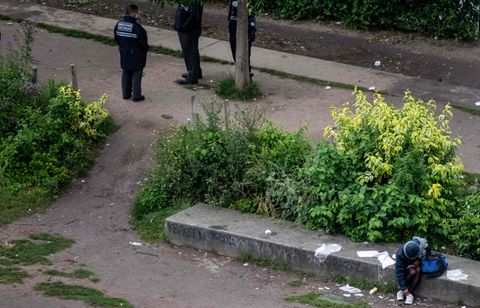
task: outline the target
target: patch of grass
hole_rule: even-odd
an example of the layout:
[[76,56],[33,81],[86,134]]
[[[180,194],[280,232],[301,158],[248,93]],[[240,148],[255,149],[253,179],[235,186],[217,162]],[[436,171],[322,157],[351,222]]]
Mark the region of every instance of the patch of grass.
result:
[[348,284],[363,290],[370,290],[377,287],[380,292],[389,293],[396,293],[397,289],[396,284],[392,283],[382,283],[376,282],[360,277],[356,277],[348,276],[348,277],[340,275],[334,275],[332,278],[333,281],[340,284]]
[[0,209],[1,213],[0,218],[0,225],[4,225],[10,223],[19,217],[40,211],[46,208],[49,204],[49,199],[43,190],[39,189],[21,190],[23,191],[14,192],[7,187],[0,185]]
[[77,285],[68,285],[61,282],[52,282],[50,283],[39,283],[35,286],[35,290],[43,292],[46,296],[51,296],[69,300],[79,300],[96,307],[132,307],[134,306],[124,299],[109,297],[102,292],[95,289]]
[[48,270],[43,272],[45,275],[61,277],[64,277],[76,279],[85,279],[92,278],[96,275],[92,272],[84,269],[77,269],[70,273],[56,270]]
[[74,241],[60,236],[55,236],[47,234],[37,234],[30,236],[31,241],[26,239],[18,240],[14,240],[0,246],[0,256],[1,264],[16,265],[31,265],[39,263],[42,264],[50,264],[50,261],[45,257],[68,248],[74,243]]
[[132,224],[136,229],[141,239],[148,242],[162,242],[166,241],[165,226],[165,219],[173,215],[190,207],[190,204],[186,202],[179,202],[171,207],[163,208],[157,211],[148,214],[139,220],[132,220]]
[[292,280],[286,283],[291,287],[297,287],[301,286],[302,282],[301,280],[295,279],[297,280]]
[[91,40],[108,45],[113,46],[117,45],[116,41],[111,37],[106,36],[102,35],[93,34],[83,31],[72,29],[68,29],[56,26],[54,26],[42,23],[39,23],[35,25],[39,28],[46,30],[51,33],[57,33],[62,34],[68,37],[87,39]]
[[314,307],[327,308],[366,308],[370,307],[369,304],[363,301],[350,302],[339,296],[332,294],[321,294],[316,292],[312,292],[303,295],[299,295],[287,297],[286,301],[298,303],[303,304]]
[[468,113],[475,116],[480,116],[480,109],[478,108],[471,108],[464,106],[457,105],[451,104],[452,107],[458,110],[460,110],[464,112]]
[[244,89],[240,90],[236,89],[234,78],[230,76],[220,81],[217,86],[216,91],[217,95],[224,99],[248,101],[258,98],[262,96],[262,94],[256,83],[251,83],[247,85]]
[[22,283],[24,278],[28,277],[28,274],[23,270],[19,268],[13,267],[4,267],[0,266],[0,284],[7,284]]
[[19,23],[23,21],[23,19],[11,16],[1,15],[0,16],[0,20],[7,21],[11,21]]
[[236,259],[241,262],[243,263],[247,263],[254,264],[260,267],[267,267],[273,270],[275,270],[287,272],[295,272],[288,264],[280,262],[277,262],[261,258],[259,258],[255,257],[248,253],[244,252],[240,252]]
[[[329,86],[333,88],[338,88],[342,89],[353,90],[357,89],[365,92],[369,92],[368,88],[337,82],[328,81],[297,75],[283,72],[271,69],[263,68],[256,68],[261,72],[284,79],[292,79],[298,81],[298,82],[309,83],[324,87]],[[379,91],[379,93],[384,94],[384,93]]]

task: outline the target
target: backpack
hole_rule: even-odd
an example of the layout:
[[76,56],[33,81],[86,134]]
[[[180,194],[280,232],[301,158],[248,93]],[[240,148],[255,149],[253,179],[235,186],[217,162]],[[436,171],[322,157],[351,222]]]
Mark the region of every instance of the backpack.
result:
[[423,275],[430,278],[437,277],[441,276],[448,266],[448,262],[445,256],[439,253],[431,253],[423,258],[422,261],[422,266],[421,268]]

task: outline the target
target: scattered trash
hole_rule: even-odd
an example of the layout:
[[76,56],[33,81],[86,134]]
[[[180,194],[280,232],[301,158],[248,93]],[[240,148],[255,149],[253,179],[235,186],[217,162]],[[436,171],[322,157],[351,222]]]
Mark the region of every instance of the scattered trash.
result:
[[370,296],[371,295],[377,292],[378,292],[378,288],[376,287],[375,287],[369,291]]
[[357,293],[361,293],[362,291],[360,289],[350,286],[348,284],[346,285],[339,288],[339,289],[346,292],[353,294]]
[[374,62],[374,65],[377,67],[381,66],[381,61],[378,60]]
[[344,297],[351,297],[351,294],[343,294]]
[[272,234],[272,231],[268,229],[266,230],[265,231],[265,235],[267,235],[267,236]]
[[323,287],[319,287],[318,290],[324,290],[324,288]]
[[374,251],[376,250],[373,250],[369,251],[357,251],[357,255],[360,257],[377,257],[377,258],[381,263],[382,264],[382,268],[384,269],[389,266],[395,264],[395,261],[392,259],[387,251],[382,252]]
[[210,83],[213,83],[213,80],[210,80]]
[[131,245],[137,247],[141,247],[144,245],[140,242],[132,241],[128,243]]
[[371,86],[367,89],[370,91],[375,91],[376,89],[376,87],[375,86]]
[[380,295],[378,297],[381,299],[385,298],[384,297]]
[[323,287],[327,290],[330,290],[330,288],[328,287]]
[[475,103],[476,106],[480,106],[480,101],[476,102]]
[[256,286],[255,290],[259,290],[258,286],[257,288]]
[[468,274],[463,273],[463,270],[461,269],[458,269],[454,270],[447,270],[447,279],[454,281],[466,280],[468,278]]
[[10,249],[15,247],[15,244],[11,243],[7,241],[4,241],[4,242],[0,244],[0,247],[7,248],[5,249]]
[[361,293],[357,293],[355,294],[354,295],[354,296],[358,297],[362,297],[365,295]]
[[326,86],[325,88],[326,90],[330,90],[331,88],[331,86]]
[[244,263],[243,266],[245,267],[249,265],[248,263]]
[[467,306],[463,305],[465,306],[461,306],[461,308],[467,308]]
[[85,180],[81,180],[81,183],[85,183]]
[[336,244],[327,244],[329,245],[322,244],[322,246],[316,249],[315,253],[315,257],[321,262],[324,262],[328,256],[329,254],[337,252],[341,250],[342,248],[340,245]]

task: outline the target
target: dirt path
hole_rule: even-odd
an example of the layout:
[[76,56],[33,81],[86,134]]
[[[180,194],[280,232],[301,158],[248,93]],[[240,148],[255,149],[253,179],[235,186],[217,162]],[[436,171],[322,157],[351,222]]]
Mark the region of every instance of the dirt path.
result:
[[[337,62],[376,69],[434,80],[446,81],[473,87],[480,88],[480,80],[478,76],[478,69],[480,65],[480,43],[457,42],[450,40],[439,40],[421,35],[387,31],[371,32],[355,31],[334,23],[322,24],[308,21],[296,22],[276,20],[266,16],[260,16],[257,20],[258,28],[256,46]],[[129,0],[96,0],[84,5],[74,1],[68,2],[61,0],[43,0],[39,2],[49,5],[104,16],[116,18],[121,15],[125,6],[130,3]],[[203,36],[227,40],[228,36],[226,24],[226,7],[222,5],[206,4],[204,13],[203,30]],[[149,0],[138,0],[143,15],[142,19],[143,23],[168,29],[172,29],[175,7],[167,5],[163,8],[154,4]],[[379,67],[373,66],[378,59],[383,64]]]
[[[150,144],[155,141],[157,130],[169,127],[172,123],[185,122],[190,115],[190,96],[196,94],[198,101],[209,102],[213,99],[212,91],[203,90],[194,92],[171,83],[183,70],[183,60],[150,54],[143,87],[147,100],[141,104],[122,100],[119,87],[120,73],[116,48],[88,41],[68,38],[39,30],[34,44],[34,56],[37,61],[41,82],[51,78],[68,79],[70,62],[78,66],[79,85],[85,98],[94,99],[106,92],[110,97],[107,107],[121,128],[110,137],[87,178],[76,179],[46,212],[21,219],[0,229],[0,240],[22,238],[31,233],[43,232],[60,234],[77,241],[73,247],[52,257],[56,267],[69,271],[83,263],[102,280],[94,286],[112,296],[124,298],[141,307],[300,307],[283,301],[286,296],[305,293],[325,285],[338,292],[335,284],[307,278],[296,288],[289,286],[287,282],[303,278],[291,273],[285,273],[243,264],[229,258],[214,256],[206,252],[176,247],[167,244],[145,245],[139,249],[131,246],[129,241],[139,241],[135,231],[130,228],[129,215],[133,200],[144,180],[145,172],[153,166]],[[267,97],[258,103],[266,110],[266,114],[291,129],[306,123],[310,123],[309,136],[319,136],[324,125],[330,121],[329,107],[350,100],[350,91],[334,89],[328,90],[313,85],[280,79],[256,72],[256,78]],[[31,278],[25,285],[9,286],[0,285],[0,306],[17,307],[84,307],[80,304],[41,297],[32,290],[33,282],[43,279],[39,271],[30,271]],[[215,81],[226,75],[231,67],[206,63],[203,67],[206,82]],[[366,296],[372,307],[396,307],[397,303],[384,295]],[[2,49],[19,26],[1,21]],[[470,130],[478,131],[478,123],[461,112],[456,121]],[[452,307],[441,303],[421,301],[419,306]],[[173,120],[163,119],[162,114],[173,115]]]

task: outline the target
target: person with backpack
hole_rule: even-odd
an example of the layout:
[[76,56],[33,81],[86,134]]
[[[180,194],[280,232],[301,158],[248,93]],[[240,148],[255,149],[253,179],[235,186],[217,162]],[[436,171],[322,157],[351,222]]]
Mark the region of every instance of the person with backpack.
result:
[[149,48],[147,35],[146,31],[137,21],[139,14],[138,6],[131,4],[126,7],[126,16],[121,20],[116,23],[114,30],[114,37],[119,47],[121,67],[123,71],[122,74],[122,89],[123,99],[131,99],[135,102],[142,101],[146,98],[142,95],[141,84],[143,74],[143,70],[146,65],[146,59]]
[[414,301],[414,293],[420,282],[421,274],[421,265],[423,257],[427,255],[428,243],[425,238],[413,237],[412,239],[401,245],[396,253],[395,268],[397,280],[399,287],[397,294],[397,301],[401,301],[405,300],[405,305],[411,305]]

